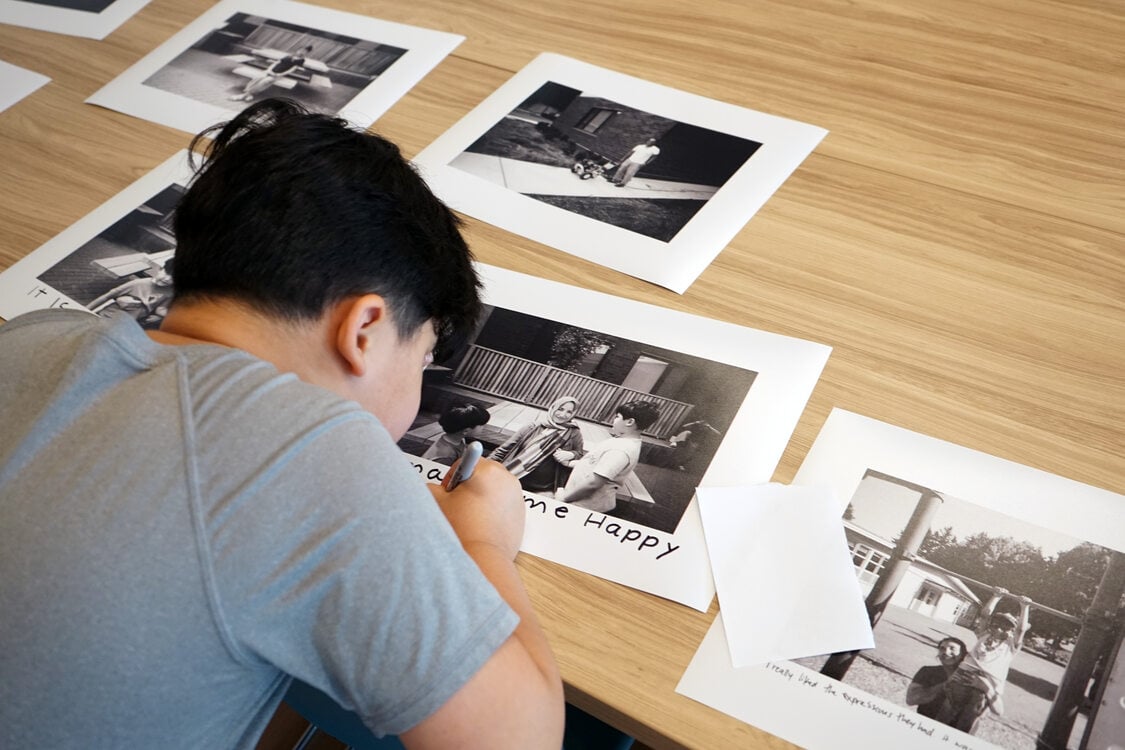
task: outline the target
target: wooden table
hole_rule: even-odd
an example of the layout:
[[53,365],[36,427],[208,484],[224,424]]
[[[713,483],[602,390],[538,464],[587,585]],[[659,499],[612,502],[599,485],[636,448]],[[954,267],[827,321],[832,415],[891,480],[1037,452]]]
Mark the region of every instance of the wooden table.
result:
[[[829,128],[828,137],[682,297],[470,219],[467,232],[478,257],[487,263],[740,324],[830,344],[834,351],[774,478],[790,481],[831,408],[837,406],[1117,492],[1125,490],[1125,82],[1122,69],[1125,5],[1109,0],[751,0],[541,0],[537,3],[496,0],[336,0],[325,5],[468,36],[456,51],[374,125],[413,156],[541,51],[556,52],[708,97]],[[206,0],[156,0],[102,42],[0,26],[0,58],[50,76],[52,83],[0,115],[0,267],[8,266],[98,206],[187,143],[184,133],[81,103],[85,98],[212,5]],[[704,614],[527,556],[520,563],[559,658],[571,701],[657,747],[782,748],[790,744],[672,692],[716,611]]]

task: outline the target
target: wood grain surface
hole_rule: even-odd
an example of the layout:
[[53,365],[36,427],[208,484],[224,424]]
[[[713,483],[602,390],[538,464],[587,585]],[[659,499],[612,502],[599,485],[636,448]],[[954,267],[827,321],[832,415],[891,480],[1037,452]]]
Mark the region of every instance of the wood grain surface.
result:
[[[711,98],[828,128],[827,138],[682,296],[468,218],[466,231],[480,261],[629,298],[831,345],[834,351],[776,473],[775,481],[790,481],[832,407],[840,407],[1116,492],[1125,491],[1125,35],[1125,4],[1117,0],[710,0],[686,3],[663,0],[474,0],[336,0],[316,4],[461,34],[468,39],[372,127],[414,156],[541,51],[555,52]],[[155,0],[102,42],[0,25],[0,59],[51,76],[52,82],[0,115],[0,268],[8,267],[127,186],[189,142],[185,133],[82,103],[94,92],[211,6],[206,0]],[[519,563],[559,658],[571,701],[657,748],[789,748],[790,744],[673,692],[716,611],[702,613],[525,555]]]

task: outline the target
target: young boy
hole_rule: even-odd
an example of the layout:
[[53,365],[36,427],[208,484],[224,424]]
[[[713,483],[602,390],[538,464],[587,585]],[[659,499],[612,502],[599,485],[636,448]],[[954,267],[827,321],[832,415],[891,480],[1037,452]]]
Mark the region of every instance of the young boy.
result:
[[487,460],[455,491],[427,488],[395,445],[416,417],[424,370],[436,347],[472,331],[480,309],[477,279],[454,215],[437,200],[392,143],[288,102],[266,99],[215,131],[207,156],[175,213],[174,297],[160,330],[146,333],[127,314],[105,319],[79,311],[47,310],[21,316],[0,327],[0,676],[0,747],[252,748],[294,677],[358,714],[375,735],[397,734],[408,748],[560,748],[564,701],[558,670],[514,565],[526,515],[519,486],[503,467]]
[[959,665],[965,656],[967,648],[964,642],[954,637],[946,637],[939,642],[937,648],[939,665],[922,666],[915,674],[906,690],[905,703],[909,705],[916,705],[918,713],[929,718],[935,718],[944,702],[949,678]]
[[566,485],[558,496],[561,501],[592,510],[607,513],[615,509],[618,484],[634,470],[639,460],[642,432],[659,419],[659,413],[653,403],[646,401],[634,401],[620,405],[610,428],[610,437],[592,448],[583,458],[576,462]]
[[945,701],[936,718],[941,722],[971,734],[975,733],[980,718],[987,709],[999,715],[1003,713],[1002,694],[1011,663],[1016,653],[1022,648],[1024,637],[1030,625],[1029,621],[1030,599],[1022,595],[1018,600],[1021,606],[1019,618],[1007,613],[986,613],[984,627],[977,632],[978,638],[949,679]]
[[462,456],[466,448],[467,435],[476,427],[486,424],[490,418],[489,412],[481,406],[472,403],[451,405],[444,410],[438,420],[443,432],[433,440],[421,457],[449,466]]

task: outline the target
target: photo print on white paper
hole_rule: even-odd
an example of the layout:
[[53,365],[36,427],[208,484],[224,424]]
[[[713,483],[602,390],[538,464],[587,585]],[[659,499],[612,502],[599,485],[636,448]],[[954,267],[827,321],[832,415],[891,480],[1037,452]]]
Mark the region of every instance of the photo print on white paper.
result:
[[[480,264],[487,314],[469,342],[425,372],[420,416],[400,444],[421,475],[439,482],[457,453],[441,443],[478,439],[487,446],[486,456],[508,443],[508,452],[496,456],[523,479],[527,520],[522,551],[706,611],[715,593],[694,487],[700,483],[723,484],[769,481],[831,350],[826,346],[628,300]],[[636,442],[635,463],[626,462],[610,488],[612,508],[566,502],[584,472],[607,444],[624,403],[650,402],[653,420],[638,436],[618,435]]]
[[824,129],[677,90],[554,54],[542,54],[414,158],[434,191],[456,209],[542,243],[682,293],[825,136]]
[[222,0],[93,95],[86,101],[192,133],[229,119],[250,104],[272,96],[291,99],[316,112],[342,117],[365,129],[463,40],[460,36],[286,0]]
[[0,317],[8,319],[33,310],[48,308],[84,309],[102,315],[126,313],[147,329],[159,328],[171,299],[175,243],[172,224],[176,207],[188,184],[191,173],[186,152],[181,150],[102,205],[0,273]]
[[794,479],[794,484],[832,487],[846,505],[841,510],[852,562],[872,620],[875,648],[735,669],[730,666],[725,633],[716,621],[685,673],[677,691],[811,750],[845,748],[966,748],[970,750],[1101,747],[1095,740],[1115,735],[1115,708],[1125,668],[1125,497],[835,408]]

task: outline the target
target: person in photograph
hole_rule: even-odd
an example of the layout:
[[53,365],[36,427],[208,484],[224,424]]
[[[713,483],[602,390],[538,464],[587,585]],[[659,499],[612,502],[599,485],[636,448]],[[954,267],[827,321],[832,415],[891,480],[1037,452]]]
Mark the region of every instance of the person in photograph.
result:
[[680,430],[668,440],[674,450],[671,459],[672,464],[678,471],[689,471],[700,474],[705,467],[705,462],[709,460],[722,436],[718,430],[704,420],[697,420],[681,425]]
[[259,76],[249,80],[239,94],[230,97],[231,100],[249,102],[253,100],[257,94],[265,91],[279,79],[303,66],[313,50],[313,45],[307,45],[301,49],[296,54],[286,55],[270,64]]
[[489,412],[478,404],[457,404],[447,407],[442,413],[438,421],[443,431],[430,444],[421,457],[449,466],[462,456],[467,446],[467,436],[474,428],[486,424],[490,418]]
[[481,286],[456,218],[390,141],[286,100],[268,99],[193,139],[195,175],[175,211],[174,297],[159,331],[143,331],[129,315],[103,318],[78,310],[48,309],[17,316],[0,329],[0,672],[8,689],[0,714],[0,747],[252,748],[295,680],[355,713],[374,735],[400,735],[406,747],[513,747],[558,750],[563,738],[564,693],[555,660],[515,565],[526,517],[520,484],[498,463],[485,460],[453,491],[425,482],[395,445],[417,417],[424,371],[435,355],[467,342],[482,315]]
[[131,279],[118,285],[91,301],[87,307],[95,314],[106,316],[119,311],[129,315],[144,327],[155,327],[161,322],[167,313],[169,304],[172,298],[173,284],[170,267],[173,261],[169,260],[164,266],[155,268],[154,275]]
[[538,418],[519,430],[491,453],[490,458],[499,462],[520,480],[521,486],[526,490],[538,493],[553,493],[564,484],[571,466],[584,452],[582,432],[574,419],[579,407],[576,397],[566,395],[556,398]]
[[610,429],[611,437],[597,444],[576,463],[568,481],[558,497],[561,501],[580,507],[605,513],[612,511],[616,506],[616,496],[619,485],[636,467],[639,461],[643,430],[655,423],[659,417],[659,412],[653,403],[648,401],[633,401],[621,405],[614,416]]
[[640,168],[649,163],[660,154],[660,148],[655,145],[656,139],[650,138],[645,142],[634,146],[626,157],[618,166],[611,178],[611,182],[620,187],[626,186],[633,178]]
[[[987,709],[998,715],[1003,715],[1002,694],[1012,660],[1023,644],[1024,637],[1029,626],[1030,598],[1021,595],[1019,617],[986,609],[983,627],[977,632],[977,639],[948,681],[945,700],[935,719],[969,734],[975,733],[981,716]],[[1001,597],[1008,593],[998,588],[997,593]],[[1000,598],[993,598],[992,607]]]
[[937,649],[938,665],[923,666],[914,675],[906,690],[905,703],[909,706],[917,706],[917,713],[932,719],[936,717],[944,702],[948,680],[964,658],[967,650],[966,644],[960,639],[953,637],[947,637],[938,642]]

